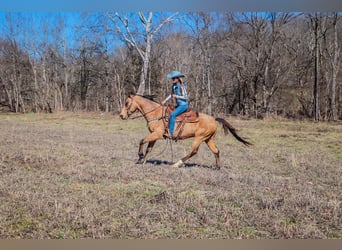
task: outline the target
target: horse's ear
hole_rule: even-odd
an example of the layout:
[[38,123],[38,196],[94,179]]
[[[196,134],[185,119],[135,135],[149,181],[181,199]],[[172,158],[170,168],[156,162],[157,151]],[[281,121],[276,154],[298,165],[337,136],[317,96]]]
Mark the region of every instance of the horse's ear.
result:
[[135,95],[134,94],[132,91],[128,96],[131,98]]
[[127,83],[126,87],[127,85],[127,91],[129,94],[129,96],[132,95],[134,96],[137,90],[133,83]]

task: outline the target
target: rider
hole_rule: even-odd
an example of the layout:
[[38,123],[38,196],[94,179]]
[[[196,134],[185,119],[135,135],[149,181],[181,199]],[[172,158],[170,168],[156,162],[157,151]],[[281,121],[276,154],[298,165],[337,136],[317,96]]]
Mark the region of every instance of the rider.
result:
[[164,105],[169,99],[174,98],[176,99],[176,105],[177,103],[175,110],[170,114],[169,121],[169,132],[165,134],[166,137],[170,136],[170,138],[173,138],[174,128],[177,116],[183,113],[188,109],[189,103],[188,97],[187,95],[186,84],[180,79],[185,76],[180,72],[178,71],[172,71],[171,73],[167,75],[167,78],[172,79],[172,94],[171,94],[164,100],[163,100],[161,104]]

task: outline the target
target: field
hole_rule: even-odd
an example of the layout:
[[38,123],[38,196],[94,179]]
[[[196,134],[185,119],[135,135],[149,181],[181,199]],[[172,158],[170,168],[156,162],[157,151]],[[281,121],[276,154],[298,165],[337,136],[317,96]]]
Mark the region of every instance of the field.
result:
[[172,150],[165,139],[157,143],[147,164],[143,166],[136,164],[139,140],[148,133],[145,121],[141,119],[122,121],[113,115],[60,113],[56,114],[0,114],[0,238],[5,239],[25,238],[32,239],[108,238],[113,239],[178,239],[183,238],[202,239],[227,239],[342,238],[341,194],[342,174],[342,125],[337,123],[319,123],[279,120],[245,120],[234,118],[226,118],[237,129],[239,134],[254,143],[254,147],[246,147],[229,135],[225,136],[221,127],[215,140],[221,152],[222,169],[218,170],[213,169],[214,157],[204,143],[197,154],[185,166],[178,169],[171,168],[171,163],[184,156],[191,146],[191,140],[172,143]]

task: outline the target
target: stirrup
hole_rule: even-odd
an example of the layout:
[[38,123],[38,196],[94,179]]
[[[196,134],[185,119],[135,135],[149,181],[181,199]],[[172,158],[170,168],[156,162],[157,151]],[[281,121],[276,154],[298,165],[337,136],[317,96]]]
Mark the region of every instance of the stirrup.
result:
[[169,131],[167,128],[164,132],[163,137],[164,139],[171,138],[170,135]]

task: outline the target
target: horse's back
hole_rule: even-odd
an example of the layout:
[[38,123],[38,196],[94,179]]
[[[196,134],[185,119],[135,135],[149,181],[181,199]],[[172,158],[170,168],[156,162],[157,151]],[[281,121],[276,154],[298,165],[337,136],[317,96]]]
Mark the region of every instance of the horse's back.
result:
[[204,113],[198,113],[198,120],[197,122],[193,122],[183,123],[183,125],[180,123],[176,123],[179,125],[175,127],[175,132],[179,137],[179,139],[185,139],[189,138],[194,137],[202,138],[203,140],[206,138],[212,137],[216,132],[217,128],[217,123],[214,118],[214,117],[208,115]]
[[217,124],[214,117],[204,113],[199,113],[199,122],[204,123],[203,125],[205,124],[209,126],[212,126],[217,127]]
[[203,130],[207,132],[205,133],[214,133],[217,129],[217,122],[216,122],[214,117],[204,113],[199,113],[199,121],[197,125],[197,129],[198,131]]

